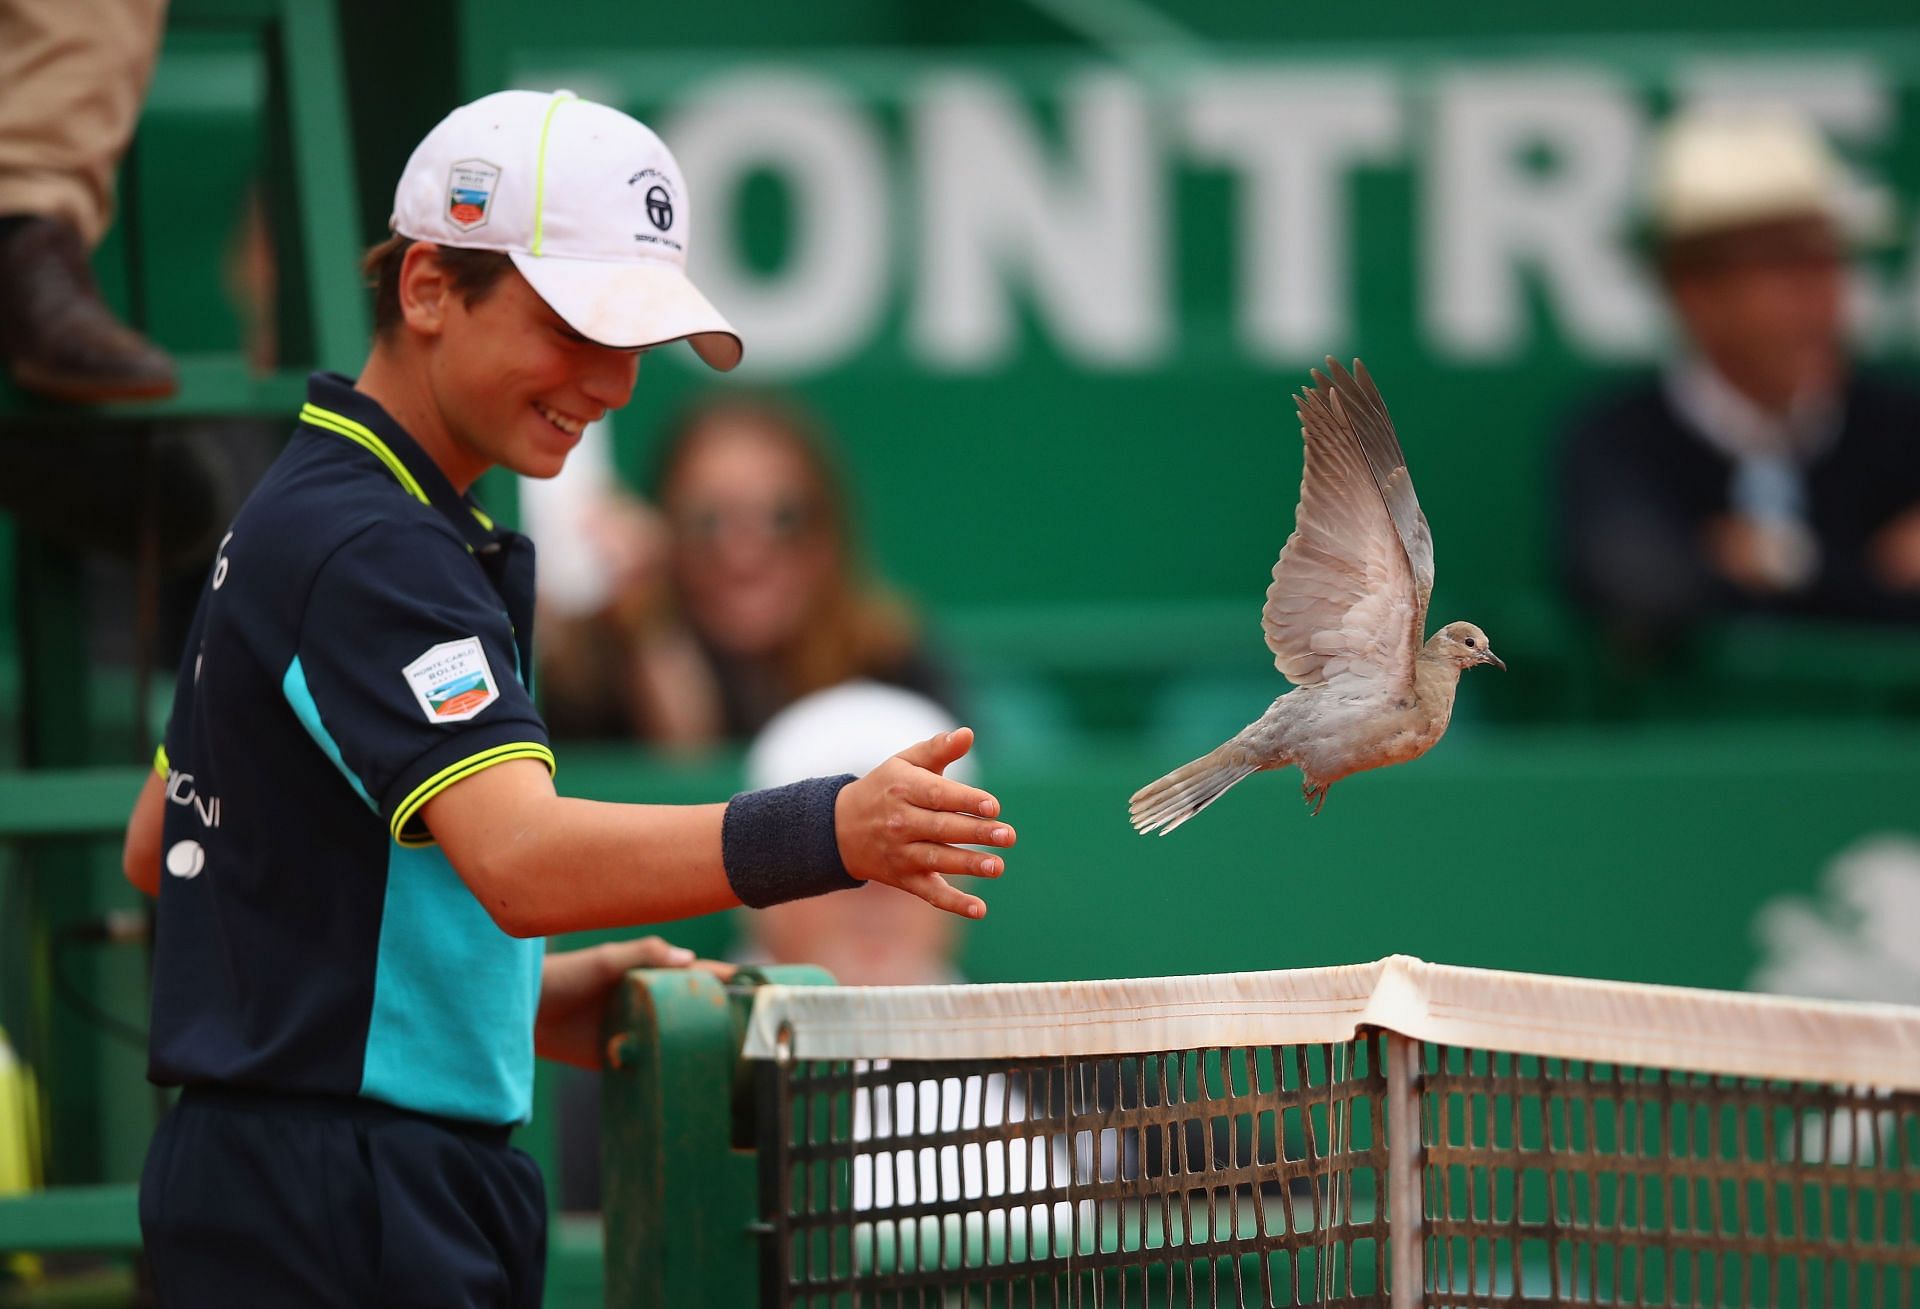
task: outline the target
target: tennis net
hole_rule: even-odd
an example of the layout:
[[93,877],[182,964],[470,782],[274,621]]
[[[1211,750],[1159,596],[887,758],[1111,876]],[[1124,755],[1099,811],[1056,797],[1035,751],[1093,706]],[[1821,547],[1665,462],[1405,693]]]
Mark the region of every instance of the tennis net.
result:
[[1471,1309],[1522,1304],[1880,1306],[1920,1305],[1920,1011],[1450,968],[1399,956],[1354,967],[1109,982],[901,988],[765,987],[756,998],[744,1051],[758,1067],[763,1303],[776,1306],[1369,1305]]

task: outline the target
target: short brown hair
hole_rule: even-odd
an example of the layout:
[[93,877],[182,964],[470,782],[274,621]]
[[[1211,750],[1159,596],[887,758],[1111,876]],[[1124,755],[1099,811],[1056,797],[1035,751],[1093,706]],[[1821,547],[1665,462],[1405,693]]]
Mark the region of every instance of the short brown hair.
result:
[[[363,257],[361,268],[367,283],[374,291],[374,329],[376,337],[387,338],[403,319],[399,294],[401,272],[407,250],[417,243],[411,238],[396,234],[370,248]],[[465,304],[472,305],[484,300],[513,266],[510,257],[503,252],[438,246],[440,261]]]

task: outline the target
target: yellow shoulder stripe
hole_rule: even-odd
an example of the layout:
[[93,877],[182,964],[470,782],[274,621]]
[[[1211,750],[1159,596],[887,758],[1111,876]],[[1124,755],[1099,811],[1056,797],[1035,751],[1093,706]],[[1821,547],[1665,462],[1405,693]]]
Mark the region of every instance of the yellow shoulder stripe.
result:
[[309,402],[302,407],[299,418],[310,425],[345,437],[366,449],[376,457],[408,492],[422,503],[429,503],[429,498],[414,477],[386,443],[367,427],[335,412],[320,407]]
[[405,847],[420,847],[434,844],[433,837],[423,829],[408,831],[419,811],[426,803],[455,783],[493,766],[513,759],[530,758],[544,763],[551,775],[557,768],[551,748],[536,742],[514,742],[493,747],[449,765],[429,777],[413,790],[396,809],[390,822],[390,833],[396,842]]
[[170,761],[164,742],[157,747],[153,763],[154,772],[164,778],[170,773]]

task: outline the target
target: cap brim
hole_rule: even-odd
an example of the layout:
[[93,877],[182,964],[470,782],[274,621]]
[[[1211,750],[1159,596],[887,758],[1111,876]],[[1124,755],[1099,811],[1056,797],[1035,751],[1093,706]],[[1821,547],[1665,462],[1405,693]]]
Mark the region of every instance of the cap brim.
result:
[[736,331],[676,266],[661,260],[599,261],[511,252],[513,264],[545,302],[577,332],[600,344],[622,349],[655,346],[685,339],[705,363],[719,371],[729,371],[740,363],[744,347]]

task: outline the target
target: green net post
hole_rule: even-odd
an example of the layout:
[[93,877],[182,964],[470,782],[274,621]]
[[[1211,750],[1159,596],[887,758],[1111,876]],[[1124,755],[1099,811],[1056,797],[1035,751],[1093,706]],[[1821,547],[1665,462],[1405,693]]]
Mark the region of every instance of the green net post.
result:
[[751,1094],[751,1079],[743,1072],[740,1052],[753,989],[764,982],[798,985],[833,984],[831,976],[814,966],[743,969],[731,984],[695,970],[635,970],[616,991],[607,1019],[602,1102],[603,1201],[608,1309],[640,1309],[697,1304],[751,1305],[759,1298],[758,1167],[750,1133],[736,1131],[737,1096]]

